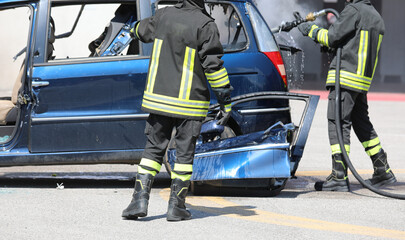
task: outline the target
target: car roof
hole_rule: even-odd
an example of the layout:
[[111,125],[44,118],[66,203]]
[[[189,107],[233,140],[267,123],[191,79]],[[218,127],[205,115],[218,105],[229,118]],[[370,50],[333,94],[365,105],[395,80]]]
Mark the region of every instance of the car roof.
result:
[[2,0],[0,3],[1,4],[8,4],[12,3],[10,4],[17,3],[23,3],[34,2],[31,0],[32,1],[26,0]]
[[[112,0],[53,0],[53,2],[68,3],[77,3],[88,2],[92,2],[96,3],[97,2],[101,3],[102,2],[115,2]],[[40,0],[2,0],[0,3],[1,4],[26,3],[31,2],[35,2]],[[207,0],[210,1],[225,1],[244,2],[252,2],[252,0]],[[135,0],[121,0],[121,2],[138,2]],[[151,0],[151,3],[159,1],[157,0]]]

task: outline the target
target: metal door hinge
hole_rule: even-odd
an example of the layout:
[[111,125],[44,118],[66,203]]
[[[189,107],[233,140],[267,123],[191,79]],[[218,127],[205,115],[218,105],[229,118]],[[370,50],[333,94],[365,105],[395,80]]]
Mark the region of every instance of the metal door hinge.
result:
[[30,102],[31,102],[31,99],[29,95],[27,94],[20,94],[19,93],[18,98],[17,100],[20,105],[25,105]]

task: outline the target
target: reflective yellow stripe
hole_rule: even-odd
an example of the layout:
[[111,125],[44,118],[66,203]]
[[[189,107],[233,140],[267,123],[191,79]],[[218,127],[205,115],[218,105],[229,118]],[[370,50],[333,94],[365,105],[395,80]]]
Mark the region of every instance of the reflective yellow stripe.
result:
[[188,191],[188,187],[184,187],[178,192],[177,196],[180,196],[183,191]]
[[229,81],[229,79],[227,75],[226,77],[225,77],[222,79],[220,79],[214,82],[213,81],[209,81],[209,82],[211,86],[212,87],[214,88],[226,86],[226,85],[230,84]]
[[368,41],[369,43],[368,36],[368,31],[361,30],[360,39],[358,55],[358,65],[357,74],[359,75],[364,76],[367,59],[368,49]]
[[363,147],[366,148],[375,146],[381,143],[380,142],[380,141],[378,137],[376,138],[375,138],[371,140],[363,142],[362,143]]
[[182,106],[192,108],[197,108],[208,109],[210,102],[208,101],[187,100],[184,100],[176,98],[153,93],[144,92],[144,98],[145,98],[152,101],[166,103],[164,104],[169,104],[178,106]]
[[[372,78],[356,75],[358,74],[351,73],[347,71],[341,70],[340,73],[340,81],[341,85],[344,85],[352,88],[359,89],[364,91],[368,91],[370,87],[372,80]],[[336,70],[330,70],[328,74],[327,80],[326,84],[335,84]]]
[[[339,144],[334,144],[336,145],[331,145],[332,154],[337,154],[342,153],[341,149]],[[350,152],[350,145],[345,145],[345,149],[348,155]]]
[[139,21],[137,25],[136,26],[135,33],[137,36],[139,40],[140,38],[138,32],[139,24],[140,26]]
[[225,108],[225,112],[230,112],[232,110],[231,105],[232,104],[229,104],[224,106]]
[[139,182],[140,186],[141,186],[142,190],[144,189],[143,184],[141,180],[137,179],[136,182]]
[[213,73],[205,73],[206,77],[210,84],[213,88],[225,86],[225,85],[230,84],[229,79],[227,72],[225,68],[222,68],[222,69]]
[[365,152],[369,155],[367,156],[373,156],[379,152],[382,147],[381,145],[377,145],[377,146]]
[[142,103],[142,107],[148,108],[148,109],[160,111],[175,114],[187,116],[206,117],[208,110],[209,109],[193,109],[180,107],[168,105],[162,103],[158,103],[149,101],[144,98]]
[[195,49],[190,48],[186,47],[185,57],[184,58],[182,75],[180,91],[179,92],[179,98],[182,99],[189,99],[191,90],[193,76],[194,74],[194,69]]
[[213,77],[207,76],[207,79],[210,80],[214,80],[222,78],[226,76],[227,76],[227,71],[224,69],[222,69],[226,71],[220,71],[222,72],[218,74]]
[[143,166],[152,168],[159,172],[161,168],[161,164],[160,164],[157,162],[146,158],[142,158],[139,165],[142,165]]
[[153,92],[156,76],[158,68],[160,55],[161,48],[163,41],[163,40],[158,39],[156,38],[154,42],[154,43],[151,62],[149,71],[148,80],[146,91],[149,92]]
[[316,25],[312,25],[311,29],[308,35],[310,38],[313,38],[313,34],[314,30],[320,28]]
[[374,66],[372,77],[373,79],[377,65],[378,64],[379,54],[380,49],[383,38],[383,35],[380,34],[379,36],[379,40],[377,49],[377,53],[376,60]]
[[188,172],[192,172],[193,170],[193,165],[191,164],[179,164],[175,163],[173,171]]
[[152,171],[145,169],[140,166],[138,166],[138,173],[143,174],[152,174],[150,175],[154,176],[158,173],[156,171]]
[[339,160],[334,160],[339,163],[343,166],[344,169],[346,169],[346,167],[343,161]]
[[213,73],[205,73],[205,74],[207,78],[207,79],[211,80],[209,79],[215,79],[223,75],[223,74],[227,74],[227,72],[225,68],[223,68]]
[[323,45],[329,47],[328,40],[328,30],[324,29],[320,29],[318,32],[317,37],[318,42]]
[[228,76],[227,75],[221,79],[219,79],[215,81],[209,81],[209,82],[211,86],[211,87],[215,88],[224,86],[228,84],[230,84]]
[[190,174],[183,175],[177,174],[176,173],[172,171],[171,174],[171,179],[176,179],[174,178],[181,179],[183,181],[185,181],[190,180],[192,175]]

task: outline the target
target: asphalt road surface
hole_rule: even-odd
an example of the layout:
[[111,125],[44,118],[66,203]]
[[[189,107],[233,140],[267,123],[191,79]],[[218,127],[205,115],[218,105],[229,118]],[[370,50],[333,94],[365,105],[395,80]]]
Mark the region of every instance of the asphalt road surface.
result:
[[[405,239],[405,202],[380,196],[365,189],[350,175],[352,191],[348,193],[316,192],[313,188],[314,182],[324,178],[330,173],[331,161],[326,126],[326,101],[321,99],[310,133],[304,155],[297,173],[298,178],[289,180],[284,190],[277,197],[258,197],[253,194],[247,195],[242,191],[234,192],[233,196],[223,196],[219,193],[211,196],[188,196],[187,205],[193,216],[193,220],[173,223],[165,221],[170,181],[168,174],[163,172],[158,175],[152,190],[148,216],[137,221],[121,220],[121,212],[130,202],[136,166],[122,165],[20,167],[0,168],[0,239],[346,239]],[[405,164],[403,157],[405,138],[404,112],[405,102],[374,101],[370,103],[370,115],[384,148],[388,154],[390,164],[399,182],[383,190],[405,194]],[[350,157],[364,179],[372,175],[372,165],[353,133]],[[63,182],[63,189],[57,189],[57,184],[61,186]]]

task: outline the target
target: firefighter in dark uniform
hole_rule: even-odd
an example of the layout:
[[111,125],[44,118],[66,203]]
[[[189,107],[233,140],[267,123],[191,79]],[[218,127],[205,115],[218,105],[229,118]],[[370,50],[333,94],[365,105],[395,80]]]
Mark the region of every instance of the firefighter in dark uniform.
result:
[[172,7],[168,7],[157,10],[155,16],[142,20],[134,25],[132,31],[134,37],[146,43],[154,42],[142,105],[142,110],[150,113],[145,130],[147,141],[141,161],[138,167],[138,173],[136,177],[135,188],[132,201],[122,214],[123,218],[134,219],[146,216],[150,192],[154,177],[160,170],[166,150],[171,137],[173,128],[177,129],[174,137],[176,145],[176,161],[171,173],[172,183],[167,215],[167,221],[174,221],[191,219],[191,213],[185,209],[185,200],[188,190],[193,169],[193,161],[196,141],[201,128],[202,122],[206,117],[210,102],[209,83],[220,105],[220,117],[218,124],[224,125],[229,118],[231,113],[230,95],[232,90],[227,73],[222,61],[223,49],[219,39],[219,32],[214,21],[205,10],[203,0],[185,0]]
[[[322,28],[312,23],[304,23],[299,26],[300,31],[322,45],[331,48],[342,47],[341,68],[340,72],[342,123],[345,151],[350,152],[350,133],[352,125],[359,140],[362,144],[366,152],[371,159],[374,167],[373,177],[367,181],[372,185],[376,187],[396,182],[396,179],[387,161],[387,155],[382,148],[379,138],[370,121],[368,112],[367,93],[370,87],[378,61],[378,56],[385,29],[384,21],[369,0],[346,0],[346,5],[336,22],[327,29]],[[335,92],[336,56],[332,61],[329,70],[326,85],[330,92],[328,98],[328,125],[329,137],[332,153],[332,172],[325,181],[316,182],[315,189],[319,191],[349,191],[347,175],[347,168],[337,138],[335,119]]]

